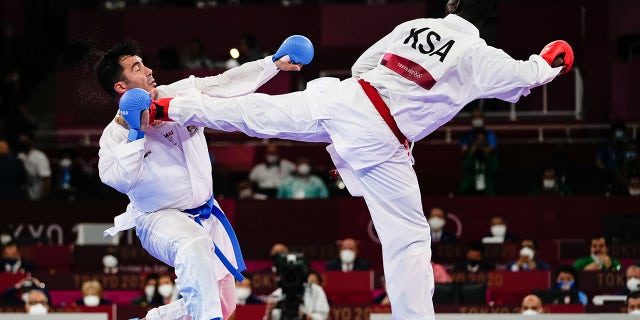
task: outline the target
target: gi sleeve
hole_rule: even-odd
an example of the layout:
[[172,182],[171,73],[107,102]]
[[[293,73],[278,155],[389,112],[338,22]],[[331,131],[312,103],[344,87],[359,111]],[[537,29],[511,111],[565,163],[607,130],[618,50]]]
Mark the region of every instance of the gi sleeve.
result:
[[161,86],[158,88],[161,93],[161,97],[175,97],[178,91],[184,90],[190,88],[194,88],[210,96],[224,98],[239,96],[252,93],[278,73],[278,70],[273,61],[271,55],[262,59],[245,63],[237,67],[228,70],[219,75],[201,78],[192,76],[186,79],[181,80],[166,86]]
[[141,175],[144,169],[143,161],[145,152],[145,137],[128,143],[127,130],[112,122],[104,131],[100,139],[99,159],[98,166],[100,179],[104,183],[125,194],[129,192]]
[[525,96],[529,94],[531,89],[549,82],[553,80],[561,71],[562,67],[552,68],[540,55],[531,55],[529,59],[525,61],[513,59],[502,50],[482,44],[475,45],[477,46],[472,46],[470,51],[463,60],[472,71],[472,77],[475,85],[482,93],[482,98],[496,98],[510,102],[517,102],[521,96]]

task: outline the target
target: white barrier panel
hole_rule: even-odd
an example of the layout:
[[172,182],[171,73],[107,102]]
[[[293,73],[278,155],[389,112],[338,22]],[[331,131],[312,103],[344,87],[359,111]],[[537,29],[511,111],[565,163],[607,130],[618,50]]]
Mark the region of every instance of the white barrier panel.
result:
[[[541,314],[534,316],[525,316],[518,314],[479,314],[436,314],[436,320],[533,320],[531,319],[540,320],[619,320],[640,319],[640,318],[625,314],[607,314],[603,313],[595,314]],[[386,313],[382,314],[378,313],[370,313],[370,320],[392,320],[391,313]]]
[[5,313],[0,315],[0,320],[108,320],[108,313],[52,313],[45,315],[30,315],[23,313]]

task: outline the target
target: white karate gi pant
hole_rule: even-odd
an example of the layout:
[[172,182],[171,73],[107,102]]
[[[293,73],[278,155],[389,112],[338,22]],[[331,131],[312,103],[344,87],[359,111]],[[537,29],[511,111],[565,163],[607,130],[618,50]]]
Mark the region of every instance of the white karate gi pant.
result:
[[[163,262],[175,268],[177,278],[176,285],[182,298],[169,304],[150,310],[146,316],[146,320],[172,320],[181,319],[208,320],[218,317],[229,318],[235,309],[235,282],[233,277],[230,273],[222,274],[214,272],[218,259],[213,252],[214,248],[213,240],[220,241],[222,237],[221,232],[225,232],[219,221],[214,216],[202,221],[202,226],[198,225],[190,216],[183,212],[173,209],[169,209],[142,215],[136,218],[136,232],[144,248],[153,256]],[[226,254],[229,259],[236,260],[231,256]]]
[[391,302],[393,320],[435,320],[432,298],[434,287],[433,271],[431,265],[430,230],[423,212],[417,178],[406,151],[377,112],[355,79],[339,82],[321,78],[319,83],[310,83],[307,90],[284,95],[272,96],[261,94],[254,94],[228,99],[211,98],[194,91],[181,92],[170,103],[169,116],[181,125],[192,124],[225,131],[240,131],[254,137],[269,138],[273,137],[310,142],[332,142],[341,159],[346,160],[347,165],[339,166],[340,175],[349,174],[352,179],[344,180],[351,192],[358,188],[364,197],[382,245],[383,262],[388,294]]

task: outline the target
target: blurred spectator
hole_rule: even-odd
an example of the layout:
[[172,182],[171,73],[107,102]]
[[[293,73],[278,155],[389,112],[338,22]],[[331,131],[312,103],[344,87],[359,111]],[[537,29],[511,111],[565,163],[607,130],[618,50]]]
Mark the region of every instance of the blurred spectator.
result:
[[635,264],[628,266],[626,270],[627,289],[626,294],[629,294],[635,292],[639,292],[640,290],[640,266]]
[[476,139],[476,137],[480,132],[486,137],[487,147],[493,151],[497,146],[497,141],[495,133],[493,131],[486,129],[484,121],[483,112],[477,108],[472,111],[471,120],[471,129],[463,134],[462,138],[460,140],[460,144],[462,152],[465,153],[472,147],[473,143]]
[[249,180],[243,180],[239,182],[238,181],[237,188],[238,199],[247,200],[245,199],[260,200],[265,200],[267,199],[267,195],[260,193],[258,193],[254,192],[252,182]]
[[321,178],[315,175],[311,174],[311,167],[307,158],[300,158],[297,162],[297,168],[295,174],[283,180],[278,190],[278,198],[293,199],[328,198],[328,189]]
[[633,292],[627,296],[626,303],[626,310],[627,314],[640,315],[640,292]]
[[259,189],[255,192],[265,194],[270,197],[275,197],[283,180],[291,175],[296,169],[296,165],[287,159],[280,158],[277,145],[273,144],[269,144],[266,148],[265,157],[265,161],[254,166],[249,173],[249,179],[255,183],[256,183]]
[[619,193],[626,188],[624,188],[624,180],[621,180],[622,177],[620,173],[621,165],[626,157],[625,153],[628,142],[626,135],[626,125],[622,122],[614,122],[611,126],[611,133],[610,138],[598,151],[596,155],[596,166],[601,170],[606,182],[606,193]]
[[213,69],[214,65],[213,61],[207,57],[206,52],[204,45],[201,40],[194,39],[186,46],[182,55],[181,60],[182,66],[187,69],[191,70],[198,69],[202,69],[206,70]]
[[258,304],[264,304],[264,302],[252,293],[252,281],[250,275],[246,275],[242,282],[235,281],[235,289],[236,303],[237,305]]
[[1,272],[12,273],[32,273],[37,271],[37,265],[33,262],[28,261],[23,259],[20,254],[18,246],[16,242],[12,240],[3,246],[2,253],[2,257],[0,260],[0,262],[3,268]]
[[442,209],[438,207],[433,207],[430,211],[428,215],[428,223],[431,229],[431,239],[432,243],[453,243],[458,241],[456,235],[444,229],[446,222],[448,214]]
[[549,270],[549,265],[545,262],[535,258],[538,250],[537,244],[535,240],[526,238],[521,241],[521,248],[519,252],[519,256],[518,260],[512,261],[508,263],[506,269],[513,271],[542,270]]
[[112,305],[113,302],[104,298],[103,297],[103,289],[99,281],[93,280],[83,282],[81,290],[82,294],[82,298],[75,301],[76,306],[83,306],[92,307],[99,306]]
[[542,313],[543,313],[542,302],[541,300],[538,296],[531,294],[524,297],[521,304],[521,314],[524,315],[536,315]]
[[587,295],[583,292],[579,290],[578,274],[576,270],[573,266],[569,265],[560,265],[556,271],[556,281],[552,288],[564,291],[571,291],[576,292],[580,304],[584,305],[588,305],[588,299]]
[[556,176],[556,171],[552,166],[548,166],[543,169],[543,172],[540,180],[537,180],[535,184],[531,188],[530,194],[535,195],[569,195],[573,194],[572,188],[567,184],[564,176],[560,177]]
[[381,284],[383,291],[375,297],[374,298],[372,302],[373,304],[384,305],[389,305],[390,301],[388,295],[386,291],[386,284],[385,277],[383,274],[380,279]]
[[485,243],[493,243],[516,242],[520,240],[518,236],[510,232],[508,229],[507,221],[505,216],[498,214],[496,214],[491,217],[490,222],[490,233],[486,234],[482,241]]
[[49,310],[49,299],[47,295],[41,290],[37,289],[33,289],[28,292],[26,301],[25,302],[25,312],[31,315],[46,315]]
[[24,305],[28,298],[29,293],[33,290],[39,290],[46,295],[48,302],[50,299],[49,292],[45,288],[45,284],[36,278],[29,276],[21,279],[17,283],[10,287],[6,289],[2,292],[2,298],[1,303],[4,305],[16,306],[20,306]]
[[162,304],[168,304],[177,300],[180,298],[178,291],[175,286],[175,280],[171,275],[167,274],[161,274],[158,280],[158,292],[162,299]]
[[328,271],[344,271],[342,272],[357,271],[370,270],[371,268],[369,261],[358,256],[358,242],[352,238],[345,238],[339,242],[339,258],[326,263],[325,269]]
[[628,188],[628,195],[636,197],[640,196],[640,175],[634,175],[630,176],[627,184]]
[[311,283],[313,283],[322,287],[323,285],[323,277],[317,270],[311,269],[309,271],[308,281]]
[[592,271],[593,270],[612,270],[619,271],[621,268],[621,264],[617,259],[611,258],[608,254],[607,239],[601,235],[597,235],[591,238],[590,247],[590,256],[585,257],[578,259],[574,262],[574,267],[578,270]]
[[479,242],[471,243],[467,251],[465,261],[458,264],[454,267],[454,271],[463,272],[487,272],[495,270],[495,265],[492,263],[487,261],[483,259],[484,250],[483,245]]
[[237,59],[238,63],[241,64],[252,61],[259,60],[265,56],[263,52],[260,49],[255,35],[249,33],[245,33],[240,36],[238,47],[239,55]]
[[464,152],[462,164],[463,172],[463,176],[460,188],[460,193],[464,195],[495,195],[495,178],[499,168],[499,163],[497,154],[493,148],[489,145],[486,135],[483,131],[479,131],[475,135],[470,147]]
[[0,228],[0,247],[4,248],[3,247],[13,240],[13,238],[12,231],[7,227],[3,226],[1,227]]
[[25,182],[26,174],[23,163],[11,153],[8,143],[4,140],[0,139],[0,199],[18,199],[24,197],[21,188]]
[[75,200],[77,189],[77,181],[83,170],[73,161],[72,156],[75,151],[69,149],[62,152],[61,158],[56,163],[54,173],[55,181],[54,190],[57,197],[71,201]]
[[432,268],[434,276],[434,283],[451,283],[453,280],[443,265],[431,261]]
[[145,278],[143,286],[143,295],[137,297],[132,300],[132,304],[138,306],[144,307],[151,306],[158,306],[163,304],[162,298],[159,294],[157,289],[158,285],[159,275],[156,273],[149,273]]
[[18,155],[18,157],[23,163],[27,174],[26,189],[28,198],[33,201],[42,199],[48,196],[50,185],[51,170],[49,160],[47,156],[42,151],[38,150],[33,147],[33,135],[29,134],[20,134],[20,147],[21,151]]

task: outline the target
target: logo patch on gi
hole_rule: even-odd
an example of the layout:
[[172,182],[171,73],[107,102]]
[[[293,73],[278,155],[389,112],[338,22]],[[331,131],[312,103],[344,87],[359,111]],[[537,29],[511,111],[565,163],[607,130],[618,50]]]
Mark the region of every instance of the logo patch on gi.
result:
[[191,137],[197,133],[199,128],[193,125],[190,125],[185,128],[188,130],[188,131]]

